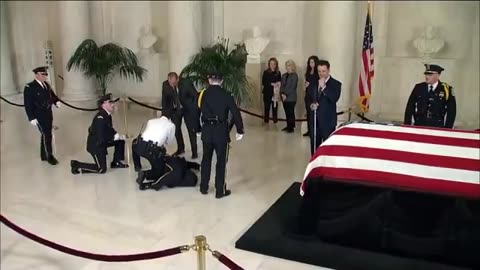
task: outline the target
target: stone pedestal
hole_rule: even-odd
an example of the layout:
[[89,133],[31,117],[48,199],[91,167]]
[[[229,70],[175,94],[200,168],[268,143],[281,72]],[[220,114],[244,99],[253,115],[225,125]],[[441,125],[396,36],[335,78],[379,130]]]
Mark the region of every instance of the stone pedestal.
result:
[[0,54],[1,62],[1,72],[0,77],[1,85],[0,87],[2,96],[6,96],[16,94],[17,92],[15,89],[13,78],[13,68],[11,59],[10,40],[6,15],[6,2],[1,1],[1,37],[1,56]]
[[246,74],[249,81],[253,86],[253,93],[251,93],[251,101],[250,105],[246,109],[252,112],[257,113],[263,115],[263,105],[262,84],[261,86],[262,80],[262,65],[259,63],[246,63]]
[[74,70],[68,71],[66,70],[67,63],[79,45],[86,39],[91,38],[90,33],[89,8],[87,1],[58,1],[59,14],[60,28],[63,66],[65,69],[63,72],[64,82],[63,94],[66,101],[82,101],[94,99],[96,98],[96,93],[93,81],[84,77],[83,72]]

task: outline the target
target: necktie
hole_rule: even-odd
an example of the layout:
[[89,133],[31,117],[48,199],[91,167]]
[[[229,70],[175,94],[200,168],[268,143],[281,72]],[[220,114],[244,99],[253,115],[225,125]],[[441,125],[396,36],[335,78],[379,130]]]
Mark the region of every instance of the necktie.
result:
[[430,94],[433,90],[433,85],[429,85],[429,92]]

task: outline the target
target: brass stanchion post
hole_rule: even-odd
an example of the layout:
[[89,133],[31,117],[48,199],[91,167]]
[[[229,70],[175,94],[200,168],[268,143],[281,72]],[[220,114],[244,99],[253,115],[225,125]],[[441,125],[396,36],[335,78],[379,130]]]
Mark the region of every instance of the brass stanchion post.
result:
[[198,270],[206,270],[206,257],[205,253],[207,248],[206,237],[202,235],[200,235],[195,237],[195,247],[197,254],[197,258]]

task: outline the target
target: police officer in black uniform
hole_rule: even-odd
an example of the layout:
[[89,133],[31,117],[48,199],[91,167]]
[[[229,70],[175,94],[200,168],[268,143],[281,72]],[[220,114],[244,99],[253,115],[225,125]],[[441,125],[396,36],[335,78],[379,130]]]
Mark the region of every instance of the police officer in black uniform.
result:
[[95,163],[84,163],[74,160],[71,161],[71,171],[73,174],[84,173],[97,173],[104,174],[107,170],[106,160],[107,152],[107,148],[113,146],[115,150],[113,160],[111,164],[111,168],[126,168],[129,166],[121,162],[124,158],[125,136],[117,133],[113,127],[111,113],[113,112],[114,102],[112,99],[111,94],[107,94],[99,99],[98,102],[99,112],[96,114],[88,131],[87,146],[87,150],[92,156]]
[[439,77],[444,68],[438,65],[429,64],[425,64],[425,82],[416,84],[408,100],[406,107],[404,119],[404,124],[408,125],[412,124],[412,116],[414,120],[414,125],[444,128],[453,128],[456,115],[456,100],[453,91],[453,87],[444,82],[439,81]]
[[202,131],[201,137],[203,144],[203,156],[201,164],[201,175],[200,192],[207,195],[209,184],[213,151],[215,151],[217,159],[215,180],[216,198],[220,198],[230,195],[231,191],[226,188],[225,177],[226,164],[228,157],[228,151],[230,140],[228,118],[230,112],[237,131],[236,140],[242,139],[244,132],[242,118],[239,110],[236,105],[233,96],[221,87],[223,80],[223,74],[213,72],[208,75],[209,86],[204,90],[200,92],[197,103],[201,113]]
[[41,161],[47,161],[50,165],[55,165],[58,163],[57,159],[53,156],[52,149],[52,124],[53,120],[52,105],[59,107],[60,105],[58,97],[56,96],[51,87],[46,81],[48,75],[47,71],[47,67],[38,67],[33,70],[36,79],[26,85],[24,89],[24,104],[26,113],[29,121],[32,125],[37,126],[41,134],[40,151]]

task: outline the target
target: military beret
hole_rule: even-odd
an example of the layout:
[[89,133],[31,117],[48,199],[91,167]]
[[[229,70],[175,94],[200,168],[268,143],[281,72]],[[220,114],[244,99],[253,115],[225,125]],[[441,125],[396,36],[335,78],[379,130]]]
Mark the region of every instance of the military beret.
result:
[[46,66],[40,66],[42,67],[38,67],[32,70],[34,73],[45,72],[47,72],[48,67]]
[[113,101],[112,96],[112,95],[113,94],[109,93],[103,96],[98,99],[97,104],[99,107],[106,101]]
[[209,74],[208,72],[207,78],[210,79],[220,79],[220,80],[224,78],[223,74],[222,74],[218,72],[210,72]]
[[441,74],[441,72],[445,69],[441,67],[441,66],[433,64],[425,64],[425,66],[426,70],[425,70],[424,74]]

